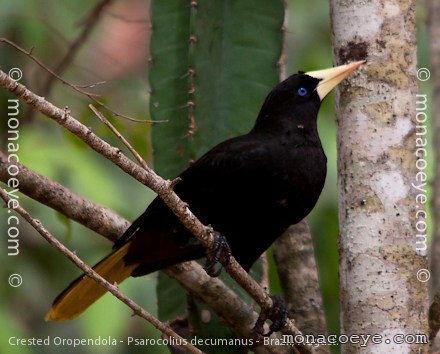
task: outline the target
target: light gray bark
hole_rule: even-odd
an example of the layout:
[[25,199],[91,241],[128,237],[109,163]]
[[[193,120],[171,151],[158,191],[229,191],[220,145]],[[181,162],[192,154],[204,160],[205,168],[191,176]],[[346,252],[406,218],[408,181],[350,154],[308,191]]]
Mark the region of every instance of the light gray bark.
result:
[[363,348],[360,343],[342,345],[342,353],[427,353],[427,345],[395,342],[403,336],[427,335],[427,316],[428,298],[427,283],[418,280],[418,270],[427,268],[427,259],[420,233],[415,227],[422,228],[425,222],[424,208],[426,201],[416,200],[418,194],[424,194],[411,185],[420,185],[423,174],[417,175],[425,157],[421,150],[416,156],[416,140],[422,131],[419,127],[416,105],[418,89],[416,51],[415,0],[372,0],[331,0],[334,55],[337,64],[364,59],[368,60],[360,70],[339,86],[336,96],[338,124],[338,177],[339,191],[341,322],[342,332],[348,335],[377,334],[381,341],[377,345],[370,340]]

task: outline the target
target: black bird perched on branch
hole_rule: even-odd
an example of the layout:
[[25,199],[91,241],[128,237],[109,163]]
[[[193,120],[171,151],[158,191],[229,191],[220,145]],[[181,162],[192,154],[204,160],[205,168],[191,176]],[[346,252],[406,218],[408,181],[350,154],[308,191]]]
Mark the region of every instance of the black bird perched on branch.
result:
[[[230,139],[214,147],[183,172],[174,190],[204,224],[209,224],[228,241],[232,254],[246,271],[287,227],[300,221],[313,209],[323,188],[326,175],[326,158],[317,132],[317,117],[321,102],[334,87],[364,62],[361,61],[325,70],[294,74],[276,86],[266,98],[253,128],[248,134]],[[113,252],[96,265],[93,269],[111,283],[119,283],[129,276],[141,276],[177,263],[203,257],[205,250],[198,240],[188,231],[160,199],[156,198],[115,244]],[[76,280],[56,298],[46,319],[60,321],[74,319],[107,291],[84,274]]]

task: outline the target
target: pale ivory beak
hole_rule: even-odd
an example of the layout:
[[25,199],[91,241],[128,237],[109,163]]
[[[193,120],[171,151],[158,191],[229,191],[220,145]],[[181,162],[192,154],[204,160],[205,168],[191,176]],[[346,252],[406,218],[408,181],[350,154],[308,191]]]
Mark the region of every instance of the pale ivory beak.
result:
[[316,89],[321,101],[322,101],[327,94],[346,77],[366,61],[363,60],[348,64],[328,69],[307,72],[304,74],[321,80],[318,85]]

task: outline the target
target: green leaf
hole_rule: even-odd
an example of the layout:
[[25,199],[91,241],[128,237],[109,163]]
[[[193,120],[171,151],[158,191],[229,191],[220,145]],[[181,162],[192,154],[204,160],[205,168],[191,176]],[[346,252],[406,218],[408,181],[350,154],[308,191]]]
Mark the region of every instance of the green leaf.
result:
[[[151,95],[150,102],[151,119],[156,120],[166,120],[166,123],[158,123],[153,128],[152,137],[154,152],[154,165],[157,172],[165,178],[173,178],[188,167],[191,160],[196,159],[216,144],[231,137],[245,133],[251,129],[266,95],[278,81],[279,74],[277,65],[282,49],[282,26],[284,19],[284,4],[282,0],[271,1],[263,0],[206,0],[190,1],[174,0],[156,1],[152,5],[152,19],[153,31],[151,41],[152,64],[150,72]],[[158,281],[159,317],[164,320],[183,313],[186,307],[185,294],[174,282],[164,275],[160,275]]]
[[158,277],[158,281],[156,289],[157,294],[158,310],[158,318],[162,321],[170,321],[176,318],[185,314],[187,305],[187,294],[179,284],[175,281],[171,279],[163,272],[159,272]]
[[191,142],[192,156],[197,158],[209,148],[225,139],[245,133],[251,129],[266,95],[277,84],[279,75],[277,65],[281,53],[282,37],[281,29],[284,17],[284,9],[282,1],[249,0],[233,1],[215,1],[205,0],[200,2],[195,17],[196,24],[195,28],[197,41],[195,45],[194,62],[195,73],[194,80],[194,115],[196,131]]
[[150,100],[150,108],[152,120],[165,120],[169,122],[156,124],[153,129],[153,147],[155,154],[154,158],[155,168],[161,175],[168,178],[176,174],[186,165],[189,158],[188,149],[188,140],[185,136],[187,129],[187,111],[186,107],[188,99],[186,75],[188,71],[188,46],[190,11],[189,1],[176,0],[152,1],[152,21],[153,31],[151,39],[152,66],[150,72],[151,95]]
[[154,161],[157,172],[167,178],[174,177],[187,167],[191,159],[196,159],[214,145],[230,137],[245,133],[252,127],[265,96],[278,81],[277,63],[282,50],[282,33],[281,29],[284,17],[283,1],[249,0],[202,0],[197,2],[197,8],[190,7],[189,1],[172,0],[170,1],[154,1],[152,11],[153,32],[151,41],[152,63],[150,78],[152,90],[150,105],[152,120],[165,120],[169,122],[156,124],[153,130]]

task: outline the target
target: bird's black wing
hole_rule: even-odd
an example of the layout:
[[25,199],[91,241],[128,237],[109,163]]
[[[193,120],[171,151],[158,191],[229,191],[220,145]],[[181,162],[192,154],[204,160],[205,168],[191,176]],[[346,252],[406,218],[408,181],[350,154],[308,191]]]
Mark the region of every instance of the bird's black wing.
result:
[[[216,195],[223,195],[224,191],[241,185],[243,181],[255,174],[259,170],[258,165],[262,163],[265,151],[260,142],[241,136],[239,137],[230,139],[216,146],[205,154],[179,175],[180,180],[174,188],[175,192],[187,203],[196,203],[202,207],[210,202],[209,198],[213,198]],[[120,238],[114,244],[115,249],[120,247],[137,234],[140,228],[145,227],[145,223],[155,223],[155,221],[162,218],[168,208],[160,198],[156,197],[141,216],[135,220]]]
[[[258,189],[264,190],[271,172],[271,155],[266,145],[257,139],[247,136],[242,136],[225,141],[209,151],[178,176],[180,180],[174,188],[179,197],[188,204],[190,209],[204,224],[213,226],[215,230],[226,236],[235,257],[248,238],[253,229],[248,226],[256,221],[261,220],[269,203],[267,195]],[[115,250],[128,242],[132,244],[126,258],[127,263],[135,262],[144,264],[133,274],[140,275],[153,270],[153,266],[158,269],[177,262],[202,257],[205,251],[199,242],[183,225],[161,199],[157,197],[127,231],[115,245]],[[256,242],[266,247],[268,242]]]

